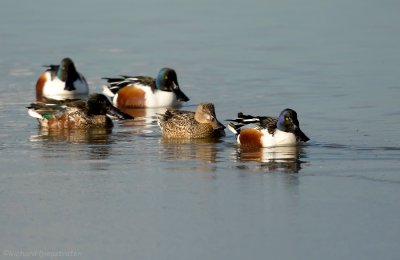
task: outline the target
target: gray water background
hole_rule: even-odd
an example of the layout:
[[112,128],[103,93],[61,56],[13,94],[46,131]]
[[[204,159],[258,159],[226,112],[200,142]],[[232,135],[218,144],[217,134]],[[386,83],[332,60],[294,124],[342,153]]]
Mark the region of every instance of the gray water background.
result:
[[[113,259],[400,259],[400,139],[398,135],[400,123],[399,99],[400,95],[400,2],[388,0],[295,1],[291,0],[205,1],[162,0],[130,1],[14,1],[4,0],[0,12],[0,259],[52,258]],[[159,69],[166,66],[176,69],[181,88],[192,100],[182,108],[193,111],[197,103],[204,101],[214,102],[219,121],[234,117],[238,111],[259,115],[276,115],[287,106],[296,110],[303,130],[312,140],[301,148],[294,162],[286,163],[268,160],[271,154],[247,154],[236,145],[232,133],[217,142],[170,143],[163,140],[152,117],[140,118],[133,122],[117,122],[112,132],[77,132],[57,134],[40,131],[35,120],[27,115],[25,107],[34,100],[34,84],[44,65],[57,63],[67,56],[74,60],[79,71],[86,76],[92,92],[99,92],[104,81],[100,78],[121,75],[156,75]]]

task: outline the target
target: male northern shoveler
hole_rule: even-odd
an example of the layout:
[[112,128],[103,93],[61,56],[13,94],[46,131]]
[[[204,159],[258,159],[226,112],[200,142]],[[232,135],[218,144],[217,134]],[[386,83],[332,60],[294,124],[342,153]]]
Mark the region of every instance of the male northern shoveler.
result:
[[113,124],[110,116],[116,117],[120,119],[133,119],[133,117],[122,112],[113,106],[106,96],[102,94],[92,93],[87,101],[83,100],[67,100],[55,103],[46,103],[40,102],[32,103],[28,108],[29,115],[37,119],[41,127],[47,129],[61,129],[65,128],[74,129],[103,128],[111,128]]
[[196,112],[175,110],[167,110],[165,113],[158,116],[158,125],[160,126],[163,137],[170,138],[196,138],[219,137],[224,136],[225,132],[224,131],[225,126],[218,121],[215,114],[215,109],[213,103],[202,103],[197,106]]
[[70,58],[64,58],[59,65],[52,65],[44,66],[48,68],[39,76],[36,85],[36,97],[39,101],[44,97],[59,100],[61,100],[80,97],[79,98],[87,96],[89,91],[88,85],[83,75],[77,71],[73,62]]
[[108,84],[103,87],[103,93],[113,98],[113,105],[119,108],[132,108],[161,107],[180,106],[182,102],[186,102],[190,100],[182,91],[179,86],[176,73],[173,69],[167,68],[161,68],[156,79],[148,76],[122,76],[122,78],[103,78],[107,80]]
[[[263,116],[257,116],[245,115],[242,113],[238,113],[238,118],[229,121],[233,121],[228,124],[228,129],[232,131],[235,135],[239,144],[247,146],[262,147],[269,147],[280,146],[295,145],[299,142],[306,142],[310,140],[300,129],[299,122],[297,118],[297,114],[294,110],[287,108],[281,112],[278,118]],[[244,126],[249,124],[255,124],[256,128],[248,128],[240,129]]]

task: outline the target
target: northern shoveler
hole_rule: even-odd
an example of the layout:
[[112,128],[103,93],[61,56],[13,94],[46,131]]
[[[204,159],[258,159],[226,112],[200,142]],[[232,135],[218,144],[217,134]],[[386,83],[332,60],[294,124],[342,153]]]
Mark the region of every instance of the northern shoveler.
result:
[[87,97],[89,90],[88,85],[83,75],[77,71],[73,62],[70,58],[64,58],[59,65],[52,65],[44,66],[48,68],[39,76],[36,85],[36,96],[37,100],[41,100],[43,97],[52,99],[61,100],[80,97],[78,98]]
[[102,94],[92,93],[87,101],[83,100],[67,100],[59,102],[49,103],[37,102],[31,104],[28,108],[29,115],[37,119],[41,128],[50,129],[62,129],[66,128],[73,129],[104,128],[111,128],[113,125],[111,118],[108,116],[116,117],[119,119],[133,119],[133,117],[120,111],[111,104],[107,97]]
[[130,108],[163,107],[180,106],[182,102],[186,102],[190,100],[182,91],[179,86],[175,70],[168,68],[161,68],[156,79],[148,76],[120,76],[123,78],[103,78],[107,80],[108,84],[103,87],[103,93],[113,98],[113,105],[119,108]]
[[215,109],[213,103],[202,103],[197,106],[196,112],[188,111],[172,110],[168,109],[164,114],[159,114],[158,119],[158,125],[160,126],[163,137],[170,138],[196,138],[219,137],[224,136],[225,132],[224,131],[225,126],[218,121],[215,114]]
[[[295,145],[299,142],[306,142],[310,140],[301,130],[298,122],[297,114],[294,110],[287,108],[281,112],[278,118],[263,116],[257,116],[245,115],[242,113],[238,113],[238,118],[227,121],[231,121],[228,125],[228,129],[232,131],[235,135],[238,143],[245,146],[264,147]],[[256,128],[246,128],[240,129],[244,126],[249,124],[255,124]]]

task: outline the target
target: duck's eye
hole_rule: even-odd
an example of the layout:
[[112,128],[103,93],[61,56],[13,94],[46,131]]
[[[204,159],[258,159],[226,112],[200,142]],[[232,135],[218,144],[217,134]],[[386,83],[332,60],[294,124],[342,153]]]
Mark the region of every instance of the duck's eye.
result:
[[211,120],[209,121],[213,120],[213,116],[208,114],[205,115],[206,120]]
[[286,116],[285,119],[285,121],[289,121],[289,117]]

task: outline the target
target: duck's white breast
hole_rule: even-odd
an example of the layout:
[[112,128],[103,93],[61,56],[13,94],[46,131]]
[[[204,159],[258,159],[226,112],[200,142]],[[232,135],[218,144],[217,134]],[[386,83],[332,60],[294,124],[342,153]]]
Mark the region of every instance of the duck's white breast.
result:
[[76,80],[73,84],[74,84],[75,90],[71,91],[65,90],[65,82],[61,81],[58,77],[51,78],[50,72],[46,72],[45,75],[47,79],[43,88],[43,94],[44,96],[49,98],[60,99],[73,98],[78,97],[82,95],[87,95],[89,90],[88,91],[88,86],[85,80],[84,79],[80,80]]
[[296,138],[294,134],[286,132],[276,129],[275,133],[273,135],[269,134],[267,130],[262,130],[263,134],[264,134],[262,138],[262,146],[265,147],[281,146],[290,145],[295,145],[296,143]]

